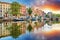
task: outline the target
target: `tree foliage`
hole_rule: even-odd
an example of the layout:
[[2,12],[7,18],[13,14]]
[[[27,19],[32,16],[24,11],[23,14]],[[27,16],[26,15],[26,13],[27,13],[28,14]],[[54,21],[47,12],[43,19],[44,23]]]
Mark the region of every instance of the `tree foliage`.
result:
[[27,28],[27,29],[29,32],[32,31],[32,26],[29,24]]
[[28,8],[28,12],[30,16],[32,13],[32,9],[30,8]]
[[11,14],[15,15],[19,14],[20,7],[21,5],[17,2],[12,2],[11,5]]
[[14,38],[17,38],[20,34],[21,36],[20,27],[22,26],[19,26],[14,23],[13,25],[12,25],[8,28],[6,28],[10,31],[10,35]]

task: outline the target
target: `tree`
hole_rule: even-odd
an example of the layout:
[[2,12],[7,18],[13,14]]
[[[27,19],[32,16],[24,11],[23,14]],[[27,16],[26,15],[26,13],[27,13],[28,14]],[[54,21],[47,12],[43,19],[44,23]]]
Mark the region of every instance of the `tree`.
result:
[[32,26],[29,24],[27,28],[27,29],[29,32],[32,31]]
[[53,14],[53,16],[60,17],[60,14]]
[[46,13],[46,17],[49,18],[49,17]]
[[20,4],[16,2],[12,2],[11,5],[11,13],[13,16],[17,16],[17,14],[21,13],[19,12],[21,4],[20,6]]
[[31,17],[32,11],[32,9],[30,8],[28,8],[28,12]]

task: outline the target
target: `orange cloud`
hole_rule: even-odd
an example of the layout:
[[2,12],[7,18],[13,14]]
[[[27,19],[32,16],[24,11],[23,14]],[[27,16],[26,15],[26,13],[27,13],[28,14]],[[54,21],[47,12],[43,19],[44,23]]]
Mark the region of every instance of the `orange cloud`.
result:
[[42,5],[42,9],[46,9],[45,8],[55,11],[60,10],[60,6],[54,5],[47,4],[43,6]]

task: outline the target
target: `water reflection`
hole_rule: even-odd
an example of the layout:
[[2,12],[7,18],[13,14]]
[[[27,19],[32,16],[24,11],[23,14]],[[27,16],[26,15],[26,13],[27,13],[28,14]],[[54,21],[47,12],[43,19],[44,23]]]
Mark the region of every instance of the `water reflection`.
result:
[[[14,39],[19,40],[56,40],[52,38],[52,39],[49,38],[54,37],[55,37],[56,34],[56,36],[59,35],[60,31],[60,23],[58,22],[57,24],[55,21],[55,23],[51,21],[46,21],[42,22],[36,21],[31,22],[33,21],[26,22],[28,21],[21,21],[23,22],[19,21],[16,22],[12,21],[14,22],[10,21],[12,22],[4,22],[0,23],[0,37],[1,39],[0,40],[11,40],[9,39],[14,40]],[[60,38],[60,36],[57,37]],[[57,33],[57,31],[58,31],[58,32]],[[53,36],[52,37],[52,35],[53,35]],[[58,38],[58,40],[59,40],[59,39]]]
[[21,33],[20,28],[19,30],[20,26],[19,26],[15,23],[13,23],[10,27],[6,28],[10,31],[10,35],[14,38],[17,38]]

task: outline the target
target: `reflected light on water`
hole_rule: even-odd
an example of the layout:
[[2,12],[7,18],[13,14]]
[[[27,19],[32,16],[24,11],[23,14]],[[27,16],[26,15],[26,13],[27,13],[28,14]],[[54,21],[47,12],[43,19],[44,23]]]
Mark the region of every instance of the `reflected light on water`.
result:
[[43,28],[42,26],[42,30],[46,32],[53,31],[51,30],[56,30],[60,31],[60,24],[54,24],[51,26],[50,26],[46,24],[45,24]]
[[60,32],[60,24],[53,24],[52,27],[53,30],[59,30]]
[[[22,33],[21,35],[18,35],[19,37],[17,38],[17,40],[50,40],[51,39],[51,40],[56,40],[54,38],[51,37],[56,37],[56,36],[59,36],[60,37],[60,24],[58,23],[58,24],[52,24],[52,25],[48,25],[47,23],[44,24],[44,22],[35,22],[35,23],[33,22],[28,23],[28,22],[16,22],[16,23],[14,22],[13,23],[9,23],[9,25],[7,26],[8,25],[0,26],[5,29],[6,32],[8,32],[6,31],[7,29],[5,29],[6,27],[8,28],[10,26],[10,24],[12,25],[16,24],[19,25],[20,29],[21,29]],[[0,40],[5,40],[5,39],[8,40],[11,39],[11,40],[15,40],[12,38],[13,35],[9,37],[9,39],[8,39],[8,37],[6,38],[6,37],[2,37]],[[31,26],[30,25],[28,29],[31,29],[30,33],[27,29],[28,26],[30,24]],[[1,24],[5,24],[5,23],[1,23]],[[2,33],[4,33],[4,31]],[[21,28],[20,25],[21,25]],[[16,29],[15,27],[14,28]],[[32,27],[32,28],[29,28]],[[13,30],[14,33],[14,30]],[[7,34],[9,36],[9,35]],[[8,24],[8,23],[7,23]],[[9,31],[9,30],[8,30]],[[16,30],[15,30],[16,31]],[[17,32],[18,32],[18,31]],[[15,32],[16,33],[16,32]],[[2,35],[1,36],[2,36]]]
[[50,31],[52,29],[51,26],[50,26],[46,24],[45,24],[43,28],[42,26],[42,30],[46,32]]
[[44,28],[43,26],[44,30],[43,28],[43,33],[47,36],[51,37],[55,36],[59,36],[60,34],[60,24],[53,24],[52,26],[48,26],[47,23]]

